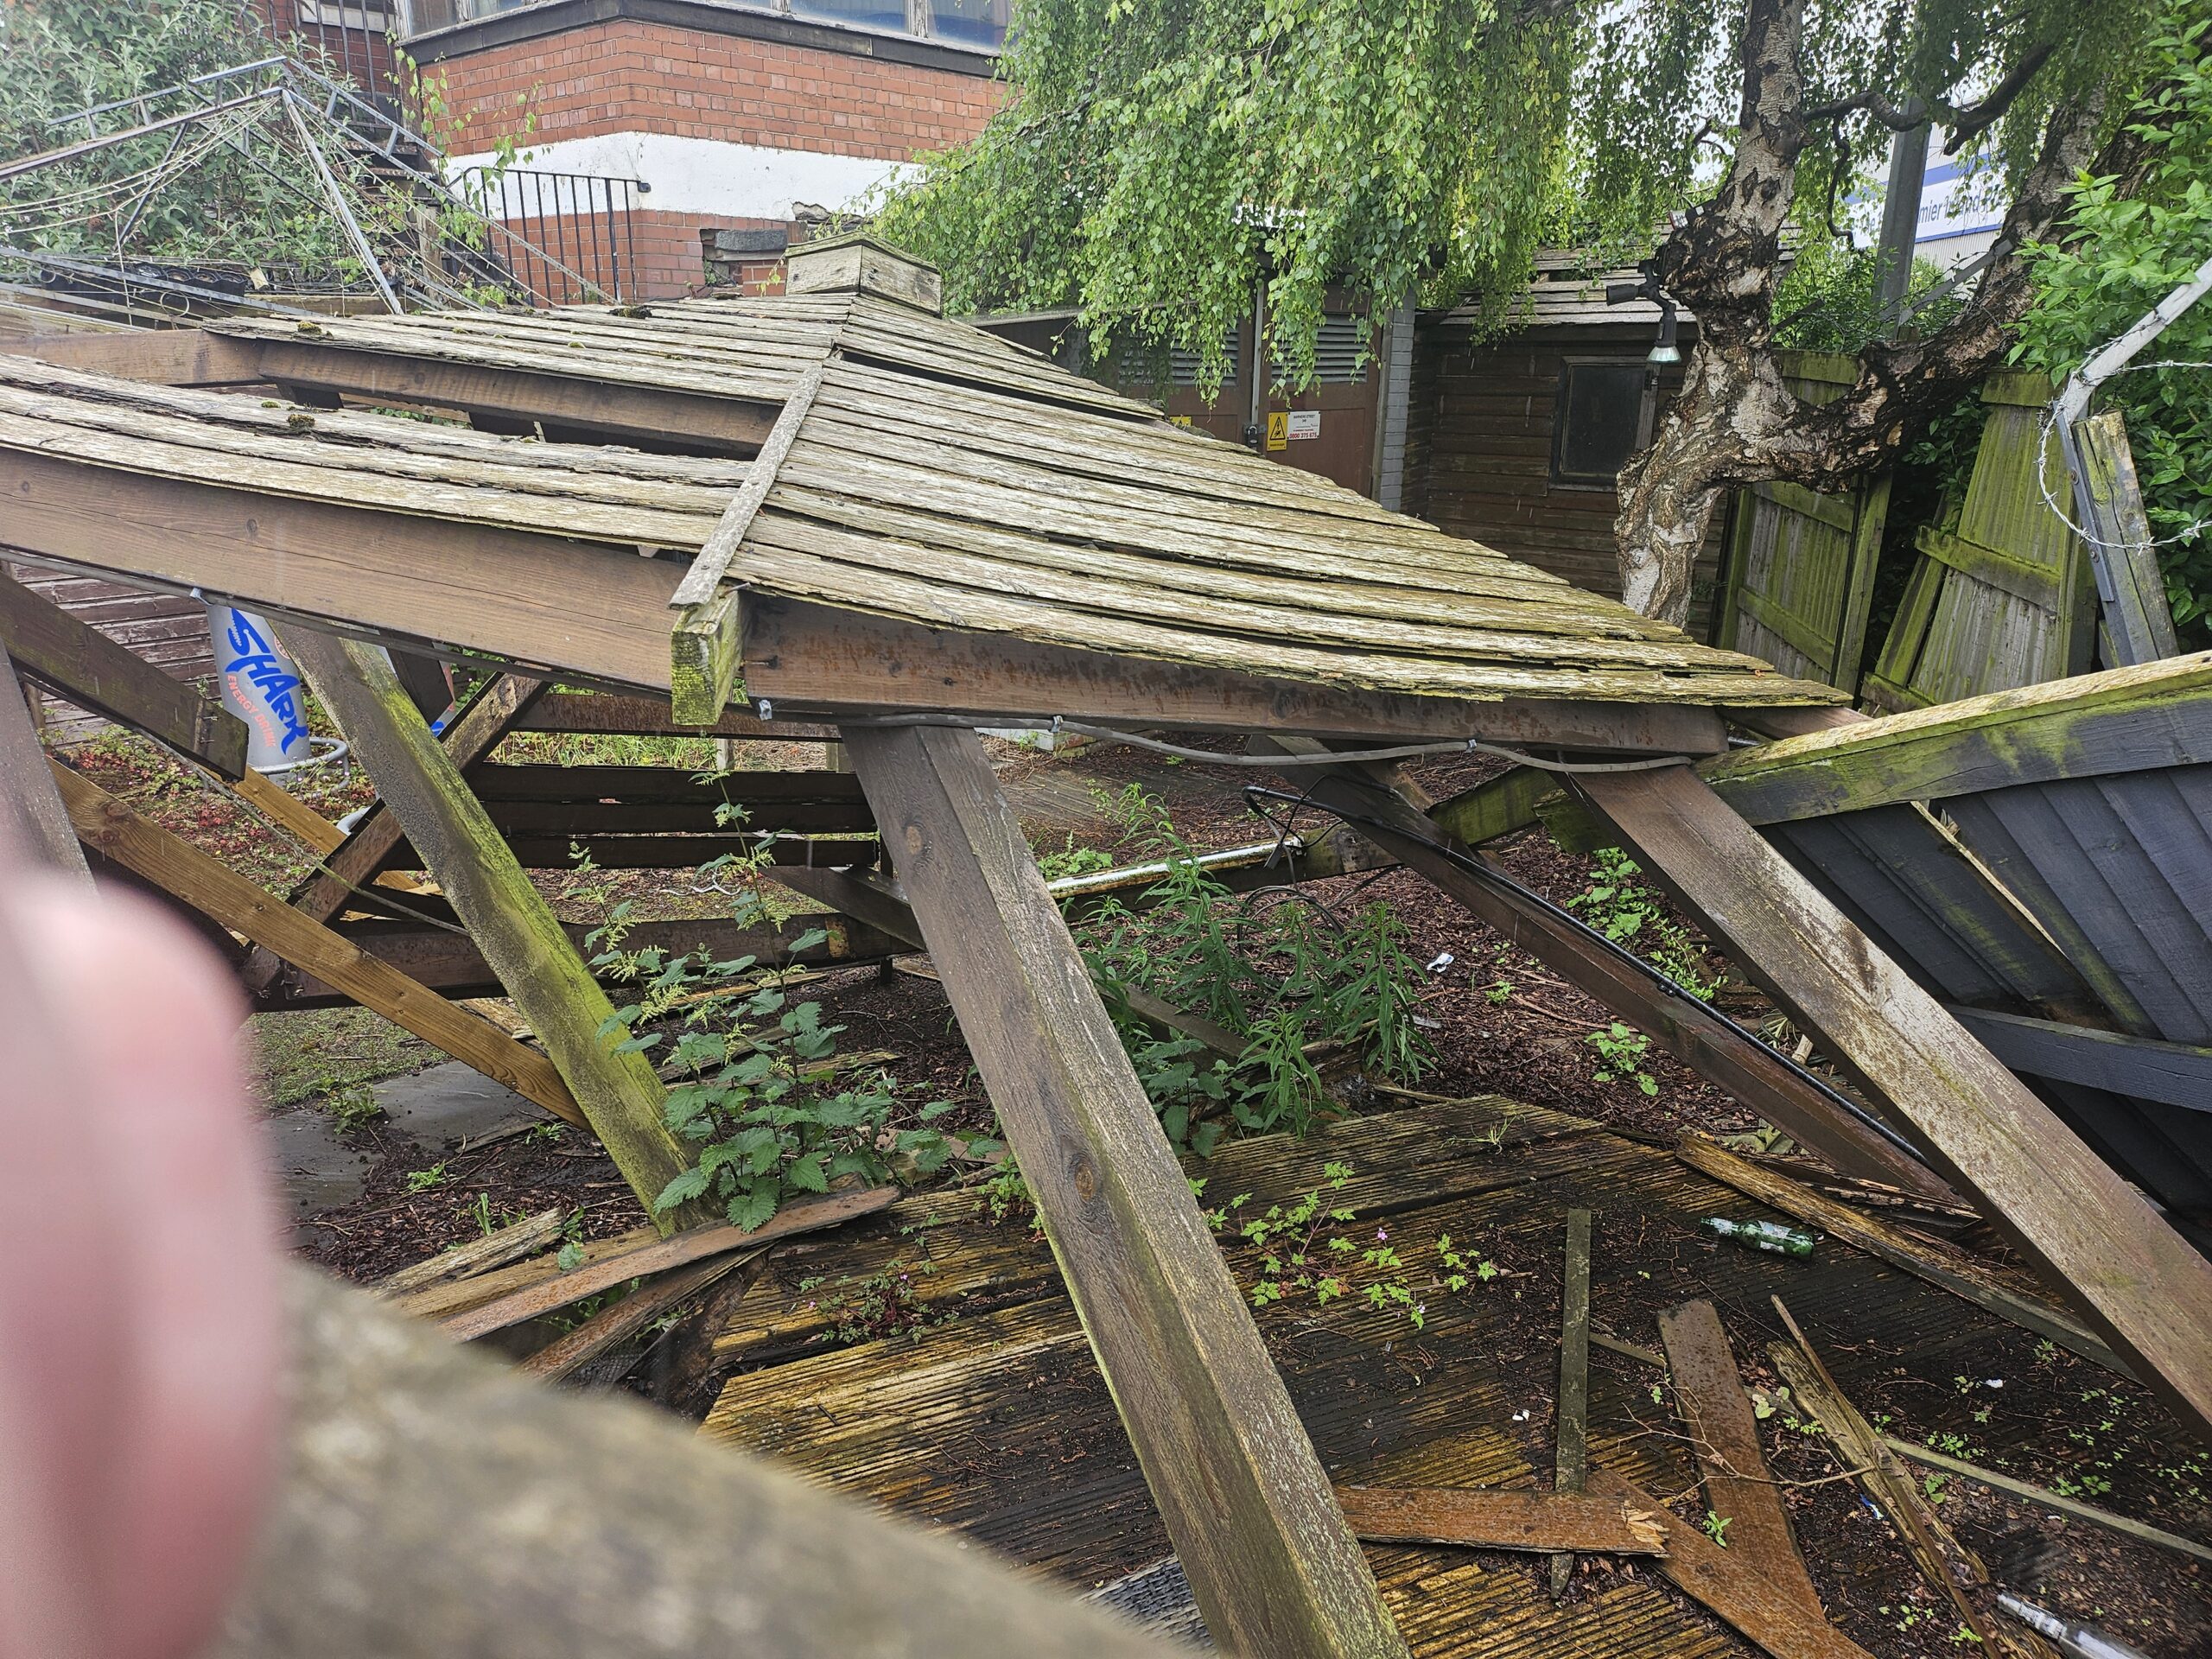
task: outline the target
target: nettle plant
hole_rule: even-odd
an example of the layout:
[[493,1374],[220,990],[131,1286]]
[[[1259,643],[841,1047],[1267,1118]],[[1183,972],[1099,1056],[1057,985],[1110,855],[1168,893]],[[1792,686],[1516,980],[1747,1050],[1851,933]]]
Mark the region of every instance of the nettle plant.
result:
[[1669,915],[1661,894],[1639,880],[1643,868],[1620,848],[1603,848],[1594,852],[1591,881],[1582,893],[1567,899],[1567,906],[1611,941],[1643,956],[1683,988],[1701,1000],[1710,1000],[1721,981],[1711,972],[1704,950],[1688,931]]
[[[1353,1051],[1368,1070],[1396,1081],[1416,1081],[1432,1058],[1433,1048],[1414,1018],[1421,969],[1404,947],[1402,926],[1387,904],[1372,904],[1348,918],[1295,892],[1238,898],[1205,871],[1157,804],[1145,799],[1144,821],[1131,838],[1166,868],[1135,911],[1110,899],[1076,926],[1077,942],[1171,1143],[1205,1156],[1229,1131],[1305,1133],[1331,1104],[1313,1057],[1322,1049]],[[1246,1045],[1234,1062],[1215,1056],[1193,1038],[1160,1037],[1128,1007],[1130,991],[1141,989],[1223,1027]]]
[[[953,1109],[948,1101],[930,1102],[915,1112],[923,1127],[899,1128],[891,1122],[903,1098],[897,1078],[881,1066],[853,1065],[838,1052],[842,1026],[825,1023],[819,1002],[791,999],[788,969],[764,968],[755,955],[718,961],[704,951],[675,955],[659,946],[626,950],[623,942],[637,919],[627,899],[613,905],[586,942],[594,969],[635,989],[636,998],[602,1024],[601,1035],[620,1052],[664,1051],[659,1071],[671,1084],[665,1111],[669,1128],[698,1149],[695,1163],[670,1181],[655,1201],[657,1212],[702,1196],[721,1201],[732,1224],[757,1229],[794,1194],[823,1192],[842,1179],[872,1185],[936,1172],[950,1156],[950,1144],[928,1122]],[[768,846],[763,842],[700,867],[700,884],[729,894],[732,918],[746,927],[772,919],[766,886]],[[809,927],[785,947],[787,959],[827,938],[824,930]],[[743,809],[725,805],[717,813],[725,826],[743,827]],[[970,1140],[968,1150],[981,1157],[996,1149],[991,1142]],[[588,855],[575,850],[580,873],[590,870]]]

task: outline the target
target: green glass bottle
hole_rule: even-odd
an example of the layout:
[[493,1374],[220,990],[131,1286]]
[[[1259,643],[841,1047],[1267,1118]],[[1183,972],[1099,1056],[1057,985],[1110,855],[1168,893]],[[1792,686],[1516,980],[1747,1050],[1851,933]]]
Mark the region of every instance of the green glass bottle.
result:
[[1819,1236],[1803,1229],[1764,1220],[1741,1222],[1718,1216],[1705,1217],[1700,1224],[1720,1237],[1758,1249],[1802,1258],[1811,1256]]

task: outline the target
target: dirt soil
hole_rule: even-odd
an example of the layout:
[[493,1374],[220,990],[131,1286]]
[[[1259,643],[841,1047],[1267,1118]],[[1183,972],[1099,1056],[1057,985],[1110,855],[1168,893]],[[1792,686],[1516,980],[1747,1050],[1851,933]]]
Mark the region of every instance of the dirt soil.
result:
[[[1686,1124],[1727,1135],[1757,1130],[1758,1116],[1656,1051],[1642,1065],[1656,1086],[1596,1079],[1604,1065],[1586,1039],[1611,1024],[1607,1012],[1495,936],[1417,875],[1385,870],[1310,885],[1310,896],[1340,911],[1381,900],[1396,910],[1416,960],[1440,963],[1421,1007],[1437,1058],[1419,1088],[1446,1096],[1491,1091],[1597,1120],[1627,1134],[1670,1137]],[[2212,1536],[2212,1465],[2139,1389],[2018,1333],[1976,1377],[1918,1376],[1903,1351],[1887,1386],[1855,1402],[1879,1427],[2189,1535]],[[603,1237],[640,1225],[646,1217],[607,1160],[575,1132],[541,1130],[448,1154],[433,1178],[399,1155],[380,1160],[362,1198],[320,1217],[309,1257],[342,1276],[370,1281],[513,1217],[556,1205],[575,1213],[582,1236]],[[1944,1513],[2005,1580],[2162,1659],[2212,1656],[2212,1602],[2199,1564],[1954,1480],[1936,1483]],[[1062,758],[997,744],[1001,775],[1041,855],[1094,847],[1123,862],[1134,851],[1110,798],[1133,783],[1166,801],[1179,833],[1202,850],[1251,843],[1275,832],[1243,803],[1246,783],[1296,786],[1264,773],[1092,746]],[[985,1131],[990,1113],[941,989],[931,981],[870,966],[822,977],[805,989],[844,1030],[843,1047],[896,1052],[894,1072],[913,1102],[950,1098],[961,1109],[938,1127]],[[255,879],[280,890],[308,868],[301,850],[243,806],[134,740],[118,737],[79,748],[72,757],[94,780]],[[1897,1545],[1819,1443],[1769,1423],[1770,1455],[1789,1498],[1804,1554],[1815,1563]],[[327,1052],[264,1054],[270,1104],[353,1084],[382,1065],[409,1071],[434,1058],[417,1043],[380,1041],[357,1030],[302,1027]],[[1637,1339],[1649,1344],[1656,1312],[1701,1293],[1694,1259],[1658,1239],[1629,1244],[1616,1236],[1611,1247],[1635,1262],[1636,1278],[1608,1286],[1609,1306],[1635,1308]],[[1560,903],[1590,886],[1592,860],[1560,851],[1540,829],[1491,847],[1516,879]],[[1497,1353],[1526,1357],[1533,1389],[1549,1400],[1557,1303],[1534,1295],[1502,1311]],[[1958,1651],[1932,1599],[1902,1566],[1885,1654],[1941,1656]],[[617,887],[647,915],[703,913],[689,872],[625,874]],[[1738,1020],[1755,1025],[1772,1011],[1719,957],[1707,957],[1709,972],[1730,979],[1719,1000]],[[333,818],[368,800],[359,773],[309,782],[306,798]],[[1453,758],[1416,771],[1433,795],[1446,796],[1494,769],[1496,762]],[[572,878],[548,871],[540,884],[568,913],[580,899]],[[1502,1267],[1553,1280],[1556,1262],[1500,1260]],[[1592,1364],[1638,1373],[1638,1363],[1596,1349]],[[696,1342],[704,1333],[696,1319],[664,1340]],[[1590,1580],[1631,1567],[1584,1562]],[[375,1125],[351,1131],[376,1150]],[[1738,1331],[1739,1357],[1760,1351]],[[1651,1433],[1672,1420],[1655,1405]],[[819,764],[796,752],[780,764]],[[330,1064],[358,1052],[368,1063]]]

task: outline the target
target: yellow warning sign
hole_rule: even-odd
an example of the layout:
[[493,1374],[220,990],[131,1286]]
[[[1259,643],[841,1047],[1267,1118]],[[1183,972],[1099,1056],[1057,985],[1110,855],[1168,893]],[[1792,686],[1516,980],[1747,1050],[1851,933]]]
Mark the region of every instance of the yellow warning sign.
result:
[[1268,413],[1265,447],[1268,452],[1287,449],[1289,434],[1289,415],[1287,411],[1273,411]]

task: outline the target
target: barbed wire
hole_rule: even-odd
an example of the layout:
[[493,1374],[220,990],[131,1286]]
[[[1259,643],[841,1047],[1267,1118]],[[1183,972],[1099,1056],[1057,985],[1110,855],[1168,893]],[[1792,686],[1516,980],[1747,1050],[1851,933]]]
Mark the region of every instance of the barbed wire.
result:
[[[2052,492],[2047,478],[2047,461],[2056,419],[2056,404],[2044,408],[2039,420],[2036,476],[2038,489],[2046,505],[2067,529],[2093,546],[2109,549],[2153,548],[2193,541],[2212,527],[2212,517],[2200,517],[2171,535],[2144,541],[2111,541],[2075,523]],[[2124,374],[2171,369],[2212,370],[2212,361],[2164,359],[2145,363],[2130,363],[2114,372],[2111,379]]]

